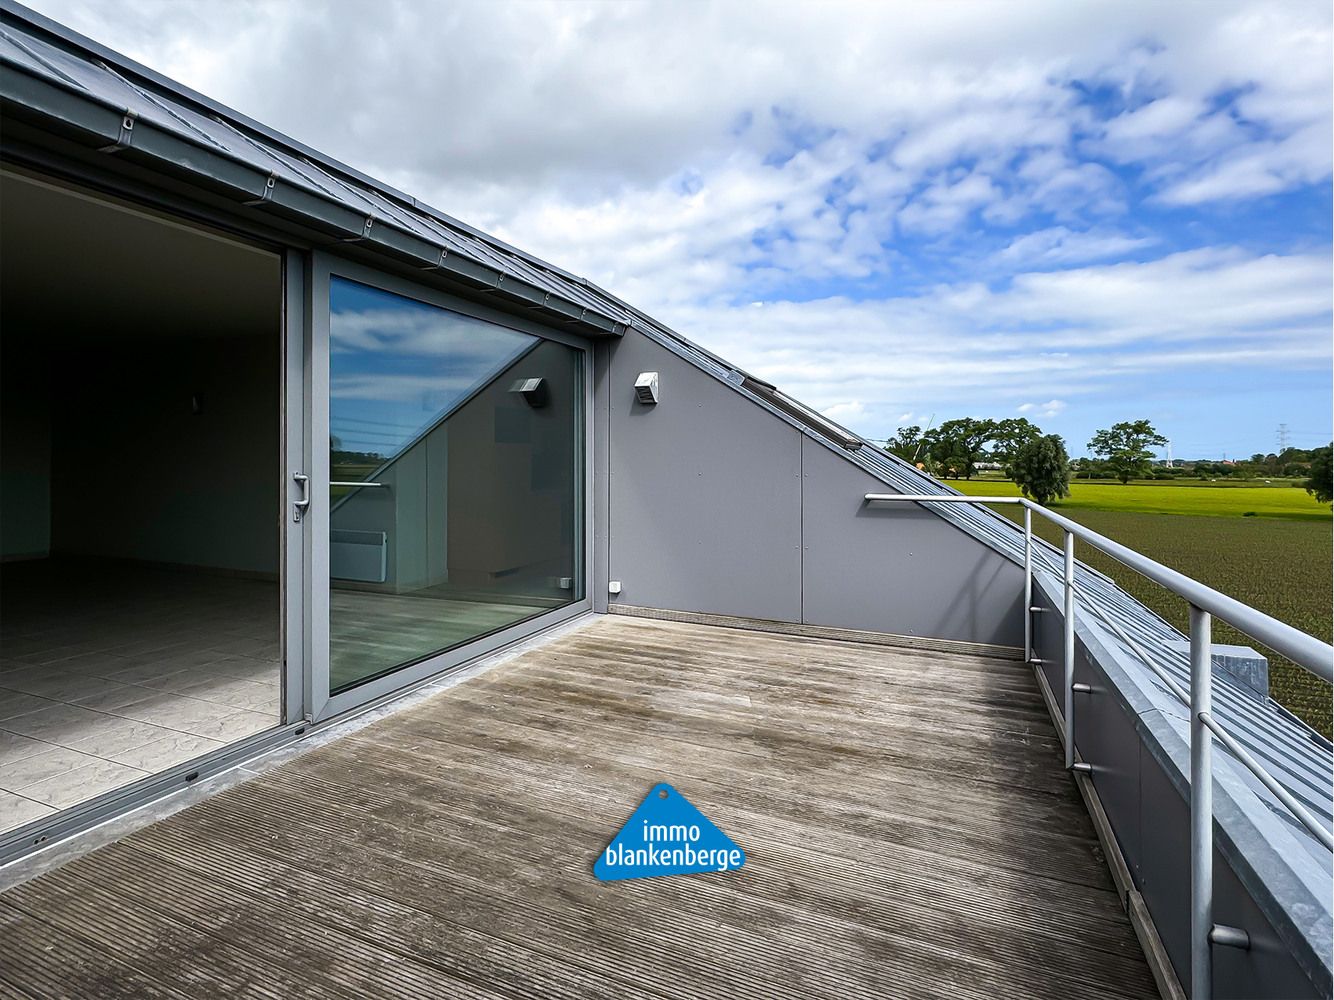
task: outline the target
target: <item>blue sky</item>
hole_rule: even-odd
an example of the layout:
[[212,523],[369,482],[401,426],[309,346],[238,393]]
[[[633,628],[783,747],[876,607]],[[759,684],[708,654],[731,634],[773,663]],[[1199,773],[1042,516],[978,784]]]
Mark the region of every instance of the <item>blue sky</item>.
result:
[[35,7],[243,111],[598,283],[856,430],[882,438],[904,423],[1027,415],[1081,453],[1095,428],[1147,416],[1172,440],[1177,458],[1273,451],[1280,423],[1296,446],[1313,447],[1331,438],[1331,15],[1328,3],[984,3],[839,5],[579,4],[274,3],[252,0],[221,4],[35,0]]

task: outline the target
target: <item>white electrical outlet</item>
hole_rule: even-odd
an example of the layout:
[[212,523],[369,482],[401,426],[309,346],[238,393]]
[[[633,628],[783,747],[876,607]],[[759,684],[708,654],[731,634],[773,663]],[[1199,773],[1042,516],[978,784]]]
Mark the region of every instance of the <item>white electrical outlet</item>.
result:
[[622,590],[622,585],[620,580],[611,580],[608,585],[608,592],[612,595],[619,595]]

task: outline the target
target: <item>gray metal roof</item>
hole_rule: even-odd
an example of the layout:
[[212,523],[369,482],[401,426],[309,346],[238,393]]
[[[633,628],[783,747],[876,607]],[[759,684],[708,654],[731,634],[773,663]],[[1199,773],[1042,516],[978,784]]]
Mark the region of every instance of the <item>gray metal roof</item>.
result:
[[0,95],[9,111],[35,112],[76,133],[86,144],[175,173],[191,175],[217,189],[234,191],[242,204],[305,220],[337,239],[365,244],[422,267],[437,269],[478,289],[491,291],[552,321],[579,325],[590,333],[621,334],[633,315],[625,306],[581,279],[489,236],[117,54],[9,0],[0,0]]
[[[230,196],[258,211],[296,220],[330,236],[440,274],[480,292],[495,294],[497,306],[526,311],[549,322],[573,325],[590,334],[616,335],[634,327],[840,453],[897,492],[951,495],[953,490],[789,397],[775,398],[770,387],[589,282],[492,237],[172,81],[9,0],[0,0],[0,98],[7,112],[58,125],[82,144],[141,162]],[[1261,703],[1222,678],[1215,685],[1215,716],[1288,790],[1329,826],[1334,768],[1329,744],[1274,702]],[[1183,639],[1182,634],[1103,575],[1080,564],[1077,580],[1097,606],[1089,610],[1112,618],[1141,645],[1157,651]],[[984,507],[944,503],[933,509],[938,515],[1019,564],[1023,561],[1023,534],[1015,523]],[[1164,663],[1181,684],[1189,684],[1186,658],[1172,655]],[[1060,554],[1042,543],[1052,561]]]

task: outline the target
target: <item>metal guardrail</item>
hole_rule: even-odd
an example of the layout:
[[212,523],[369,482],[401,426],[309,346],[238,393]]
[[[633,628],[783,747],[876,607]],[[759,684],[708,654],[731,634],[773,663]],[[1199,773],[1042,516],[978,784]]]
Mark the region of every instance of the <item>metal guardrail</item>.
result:
[[1025,543],[1024,624],[1024,654],[1026,662],[1035,663],[1032,636],[1034,550],[1031,514],[1036,512],[1063,529],[1063,564],[1060,568],[1064,600],[1063,692],[1066,769],[1088,773],[1090,765],[1075,761],[1074,695],[1081,686],[1074,683],[1074,628],[1076,595],[1089,596],[1075,581],[1075,541],[1076,537],[1188,601],[1190,617],[1189,652],[1190,688],[1187,693],[1153,658],[1090,599],[1087,609],[1101,619],[1190,710],[1191,916],[1191,997],[1204,1000],[1212,996],[1211,945],[1249,947],[1249,935],[1242,929],[1213,924],[1213,875],[1212,738],[1216,737],[1326,848],[1334,852],[1334,837],[1222,727],[1212,713],[1212,620],[1215,615],[1326,681],[1334,680],[1334,647],[1209,587],[1026,498],[867,493],[865,502],[1002,504],[1022,506]]

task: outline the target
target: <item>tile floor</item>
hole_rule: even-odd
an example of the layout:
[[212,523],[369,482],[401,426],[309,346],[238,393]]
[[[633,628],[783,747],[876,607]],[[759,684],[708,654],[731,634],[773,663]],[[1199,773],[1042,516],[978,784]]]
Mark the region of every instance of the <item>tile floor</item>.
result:
[[144,567],[129,563],[53,559],[0,566],[0,832],[190,759],[277,724],[280,717],[279,589],[273,582]]

